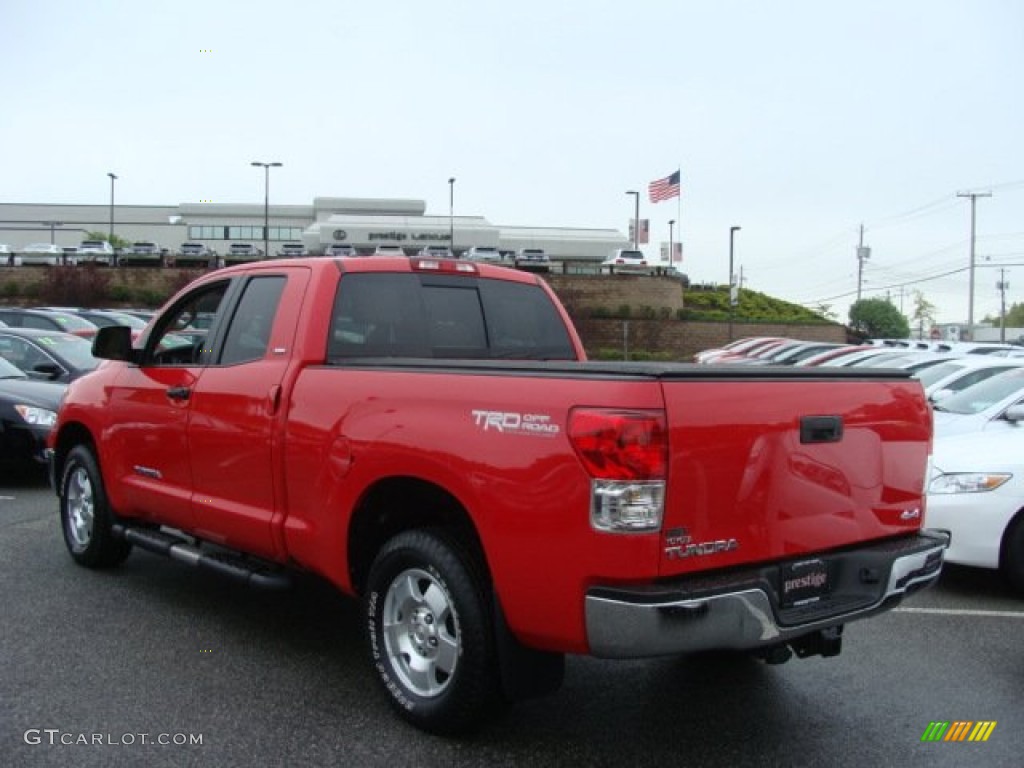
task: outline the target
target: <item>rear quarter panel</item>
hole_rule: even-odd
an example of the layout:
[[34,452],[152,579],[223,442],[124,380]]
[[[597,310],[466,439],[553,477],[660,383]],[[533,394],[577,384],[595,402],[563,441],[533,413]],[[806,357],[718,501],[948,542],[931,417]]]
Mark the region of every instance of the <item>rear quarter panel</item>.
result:
[[[575,639],[569,650],[585,651],[582,594],[591,582],[655,578],[658,564],[658,535],[607,535],[592,530],[589,521],[590,482],[565,434],[570,408],[583,404],[662,408],[661,390],[657,382],[448,373],[412,373],[373,369],[315,367],[304,370],[293,391],[285,453],[289,515],[284,529],[290,554],[348,591],[352,590],[344,558],[347,529],[353,509],[376,481],[390,477],[411,477],[435,484],[451,493],[469,513],[481,537],[492,576],[512,629],[524,640],[549,647]],[[488,426],[482,412],[517,415],[504,423],[527,422],[546,425],[544,431]]]

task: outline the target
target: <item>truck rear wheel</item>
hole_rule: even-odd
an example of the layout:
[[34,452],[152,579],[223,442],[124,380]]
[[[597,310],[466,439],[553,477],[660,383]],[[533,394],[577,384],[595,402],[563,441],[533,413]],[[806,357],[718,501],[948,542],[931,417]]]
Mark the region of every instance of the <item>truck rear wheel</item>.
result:
[[131,545],[113,535],[112,527],[114,522],[113,514],[109,507],[98,465],[92,450],[84,445],[78,445],[70,451],[65,461],[59,488],[59,503],[62,527],[65,543],[73,559],[79,564],[93,568],[114,567],[124,561],[131,551]]
[[365,597],[369,651],[380,683],[402,717],[423,730],[444,734],[461,733],[476,728],[501,700],[493,627],[488,608],[487,590],[468,557],[442,535],[432,531],[416,530],[400,533],[383,546],[370,570]]

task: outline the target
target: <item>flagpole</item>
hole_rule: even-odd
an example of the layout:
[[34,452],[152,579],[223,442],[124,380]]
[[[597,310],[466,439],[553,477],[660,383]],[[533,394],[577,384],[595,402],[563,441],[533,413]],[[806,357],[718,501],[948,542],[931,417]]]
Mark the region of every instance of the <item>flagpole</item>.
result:
[[[677,166],[677,172],[680,176],[679,193],[677,196],[677,214],[676,219],[678,226],[678,240],[680,244],[680,251],[683,252],[682,241],[682,230],[683,232],[681,213],[682,182],[681,175],[681,160]],[[669,264],[674,267],[674,253],[670,253],[669,258]],[[670,246],[671,250],[675,246]]]

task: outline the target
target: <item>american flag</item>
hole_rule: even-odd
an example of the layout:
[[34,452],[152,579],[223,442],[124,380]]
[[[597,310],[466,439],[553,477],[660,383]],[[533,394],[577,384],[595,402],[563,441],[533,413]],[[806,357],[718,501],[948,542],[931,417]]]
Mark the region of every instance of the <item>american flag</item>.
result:
[[680,171],[678,170],[664,178],[653,181],[649,184],[649,198],[651,203],[654,203],[680,196]]

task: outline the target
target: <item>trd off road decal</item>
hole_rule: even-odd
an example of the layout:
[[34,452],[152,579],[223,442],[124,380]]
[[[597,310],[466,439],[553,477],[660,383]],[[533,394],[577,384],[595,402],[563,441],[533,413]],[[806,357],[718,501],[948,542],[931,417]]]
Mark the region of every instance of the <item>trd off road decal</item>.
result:
[[479,410],[473,409],[471,413],[475,426],[485,432],[497,432],[503,434],[525,435],[549,437],[559,434],[561,429],[559,425],[554,423],[550,414],[506,412],[498,411]]

